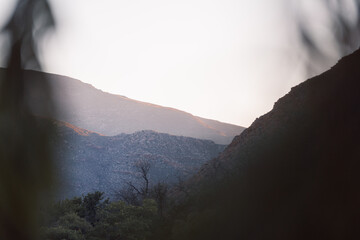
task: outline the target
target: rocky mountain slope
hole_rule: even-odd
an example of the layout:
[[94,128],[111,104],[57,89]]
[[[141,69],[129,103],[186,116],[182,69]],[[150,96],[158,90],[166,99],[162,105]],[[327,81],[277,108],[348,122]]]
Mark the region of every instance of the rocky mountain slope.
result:
[[131,134],[122,134],[110,137],[106,136],[102,136],[94,132],[79,128],[65,122],[55,121],[60,139],[60,143],[57,147],[55,153],[58,163],[57,168],[62,180],[63,190],[62,196],[68,197],[73,196],[77,196],[95,191],[104,191],[108,197],[113,197],[115,193],[121,189],[128,182],[137,183],[140,179],[134,166],[137,161],[148,161],[151,167],[149,173],[150,183],[154,184],[160,181],[170,183],[177,181],[177,177],[184,178],[196,172],[203,163],[217,156],[225,147],[208,140],[201,140],[193,138],[176,136],[150,131],[142,131]]
[[[220,219],[216,231],[229,234],[234,239],[351,239],[359,237],[360,232],[357,224],[360,214],[358,204],[360,200],[360,88],[360,49],[352,54],[342,59],[327,72],[306,81],[295,87],[286,95],[277,101],[271,111],[257,119],[253,124],[239,135],[233,141],[219,157],[205,164],[198,173],[190,182],[190,186],[207,183],[215,191],[210,209],[221,206],[217,216],[212,217]],[[206,236],[216,236],[216,232],[207,229]],[[197,225],[201,226],[200,219]],[[212,224],[207,221],[205,225]]]
[[[184,136],[211,140],[219,144],[229,144],[234,136],[242,132],[244,128],[242,127],[213,120],[201,118],[179,110],[138,101],[122,96],[104,92],[78,80],[63,76],[52,74],[43,74],[49,81],[53,88],[53,94],[60,111],[58,115],[53,118],[70,123],[76,126],[108,136],[113,136],[122,133],[132,133],[143,130],[152,130],[158,132],[167,133],[173,135]],[[39,79],[40,72],[24,70],[25,77],[31,82],[35,79]],[[36,107],[36,90],[35,95],[29,97]],[[38,115],[44,115],[43,113],[37,112]]]

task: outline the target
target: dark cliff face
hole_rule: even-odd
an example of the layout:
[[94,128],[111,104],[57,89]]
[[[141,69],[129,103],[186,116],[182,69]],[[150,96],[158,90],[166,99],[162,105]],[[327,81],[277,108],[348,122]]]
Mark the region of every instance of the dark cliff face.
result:
[[217,154],[223,150],[225,146],[216,144],[211,141],[192,138],[175,136],[159,133],[152,131],[142,131],[131,134],[122,134],[112,137],[102,136],[97,133],[82,129],[67,123],[55,121],[61,141],[56,150],[55,155],[58,160],[58,172],[62,180],[63,188],[62,198],[65,197],[77,196],[94,191],[103,191],[109,197],[114,197],[115,193],[125,186],[125,183],[130,181],[135,184],[140,180],[135,169],[134,165],[137,161],[142,160],[148,161],[151,166],[149,174],[150,180],[150,184],[155,184],[160,181],[167,183],[173,183],[178,180],[178,177],[184,178],[195,172],[205,162],[217,156]]
[[227,184],[227,189],[220,192],[222,200],[218,199],[219,204],[225,201],[231,201],[232,211],[238,215],[235,223],[230,223],[234,228],[233,235],[247,239],[316,239],[350,239],[351,235],[359,233],[360,210],[359,205],[360,199],[360,49],[352,54],[342,59],[329,71],[310,79],[295,87],[286,95],[275,103],[273,110],[259,118],[247,129],[233,141],[219,157],[205,164],[191,182],[210,182],[214,183],[213,179],[220,179]]

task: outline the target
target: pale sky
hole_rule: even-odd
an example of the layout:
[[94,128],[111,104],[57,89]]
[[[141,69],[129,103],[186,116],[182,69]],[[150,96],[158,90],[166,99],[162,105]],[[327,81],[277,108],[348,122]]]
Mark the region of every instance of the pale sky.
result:
[[[282,4],[283,0],[115,0],[50,0],[57,23],[56,33],[44,40],[42,56],[44,71],[69,76],[91,84],[104,91],[125,96],[134,99],[164,106],[176,108],[198,116],[235,124],[247,127],[256,118],[269,111],[277,99],[287,93],[291,87],[305,80],[296,60],[289,58],[293,39],[288,35],[292,28]],[[11,0],[0,0],[0,24],[4,23],[15,1]]]

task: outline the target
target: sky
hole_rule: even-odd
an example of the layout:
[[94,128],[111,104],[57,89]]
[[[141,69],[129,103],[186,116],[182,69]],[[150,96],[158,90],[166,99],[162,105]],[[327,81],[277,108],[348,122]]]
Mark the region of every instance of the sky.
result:
[[[283,0],[171,0],[50,0],[57,24],[56,31],[42,40],[41,57],[44,71],[69,76],[91,84],[104,91],[125,96],[134,99],[186,111],[194,115],[248,127],[258,117],[272,109],[274,102],[305,78],[296,58],[290,56],[294,45],[291,33],[292,27],[288,11],[284,7]],[[0,0],[0,24],[3,24],[9,15],[14,4],[15,0]]]

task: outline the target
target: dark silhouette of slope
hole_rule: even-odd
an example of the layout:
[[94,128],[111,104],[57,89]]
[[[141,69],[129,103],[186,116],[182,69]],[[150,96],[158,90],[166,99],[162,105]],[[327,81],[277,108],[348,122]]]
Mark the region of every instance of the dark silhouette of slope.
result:
[[330,70],[295,87],[286,95],[275,103],[273,110],[258,119],[238,136],[233,141],[219,157],[205,164],[199,172],[190,182],[189,186],[202,185],[201,187],[191,189],[201,192],[196,195],[199,202],[188,208],[191,213],[188,218],[182,218],[183,223],[175,225],[174,229],[185,239],[358,239],[360,235],[359,223],[360,219],[360,189],[360,50],[357,51],[341,60]]
[[151,167],[150,172],[150,184],[154,185],[159,182],[170,183],[177,181],[178,177],[185,178],[196,172],[203,163],[217,156],[225,147],[208,140],[202,140],[193,138],[176,136],[150,131],[142,131],[131,134],[122,134],[110,137],[106,136],[102,136],[97,133],[82,129],[65,122],[53,121],[57,129],[58,139],[61,139],[55,151],[55,155],[58,161],[57,164],[58,173],[62,181],[63,189],[60,198],[77,196],[95,191],[102,191],[109,197],[113,198],[116,192],[126,186],[126,182],[131,182],[135,184],[140,181],[136,173],[135,163],[140,160],[149,162]]
[[[55,118],[59,120],[67,122],[85,129],[109,136],[113,136],[122,133],[132,133],[143,130],[151,130],[174,135],[191,137],[203,139],[208,139],[220,144],[229,144],[233,138],[235,136],[243,131],[243,127],[198,117],[182,111],[175,109],[138,101],[123,96],[106,93],[78,80],[63,76],[52,74],[45,74],[52,85],[54,98],[61,111]],[[24,75],[30,83],[39,77],[42,73],[34,71],[24,71]],[[28,99],[34,106],[38,105],[38,99],[35,94]],[[40,111],[38,115],[43,115]]]

